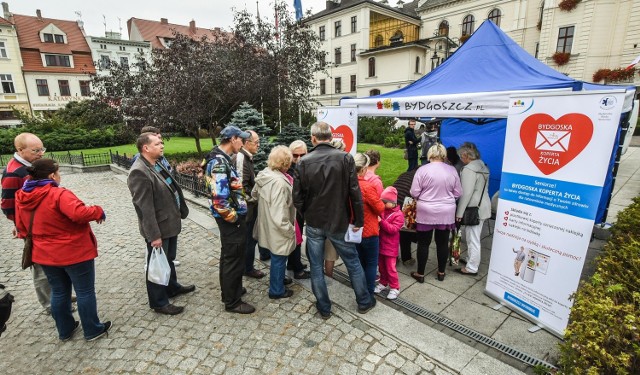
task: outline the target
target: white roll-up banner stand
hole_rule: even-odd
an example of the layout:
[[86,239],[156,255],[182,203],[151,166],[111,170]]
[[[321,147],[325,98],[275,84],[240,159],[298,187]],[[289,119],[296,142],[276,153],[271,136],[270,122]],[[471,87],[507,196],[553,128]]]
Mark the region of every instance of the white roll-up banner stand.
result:
[[510,98],[502,174],[490,262],[485,293],[531,321],[560,337],[564,335],[572,305],[571,295],[577,290],[616,136],[625,95],[622,90],[527,96],[514,96]]
[[358,110],[356,106],[328,106],[326,107],[319,107],[317,110],[317,120],[328,123],[331,127],[333,139],[341,139],[346,146],[345,151],[355,155],[357,151]]

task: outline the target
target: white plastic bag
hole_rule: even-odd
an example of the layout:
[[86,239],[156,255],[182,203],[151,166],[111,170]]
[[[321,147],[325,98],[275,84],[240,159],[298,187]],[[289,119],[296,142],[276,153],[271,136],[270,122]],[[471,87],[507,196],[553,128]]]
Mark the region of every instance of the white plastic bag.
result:
[[167,286],[169,282],[171,270],[165,253],[161,247],[159,248],[153,248],[149,260],[147,268],[147,277],[150,282],[161,285]]

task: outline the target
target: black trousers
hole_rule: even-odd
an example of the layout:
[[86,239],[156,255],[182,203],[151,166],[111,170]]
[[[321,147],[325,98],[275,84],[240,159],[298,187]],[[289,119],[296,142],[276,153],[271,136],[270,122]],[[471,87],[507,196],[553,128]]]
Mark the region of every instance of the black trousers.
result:
[[[153,283],[148,280],[146,273],[145,274],[146,284],[150,308],[160,308],[169,304],[169,298],[174,296],[176,291],[182,286],[177,281],[177,277],[175,267],[173,261],[175,260],[177,251],[177,236],[165,239],[162,239],[162,246],[167,258],[171,270],[169,284],[165,286]],[[147,242],[147,264],[151,256],[152,248],[149,242]]]
[[450,231],[448,230],[442,230],[437,229],[429,231],[418,231],[417,234],[418,241],[417,252],[417,264],[418,262],[417,271],[418,273],[424,275],[426,265],[428,258],[428,251],[432,238],[435,237],[438,265],[438,272],[443,273],[445,272],[447,260],[449,252],[448,247],[448,242]]
[[235,223],[230,223],[220,218],[215,218],[220,232],[221,244],[221,253],[219,267],[219,278],[222,295],[222,301],[225,305],[225,309],[232,309],[241,303],[242,287],[242,281],[245,265],[247,230],[245,218],[240,215]]
[[403,262],[408,260],[412,258],[411,249],[411,244],[417,242],[417,236],[416,232],[412,232],[401,230],[400,233],[400,249],[401,259]]

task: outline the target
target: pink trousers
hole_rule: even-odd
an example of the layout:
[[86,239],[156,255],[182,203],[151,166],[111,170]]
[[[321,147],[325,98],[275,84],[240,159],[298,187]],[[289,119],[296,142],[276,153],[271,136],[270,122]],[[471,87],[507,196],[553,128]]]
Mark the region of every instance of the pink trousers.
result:
[[379,255],[379,263],[378,261],[380,276],[380,285],[388,286],[392,289],[399,289],[400,287],[397,269],[396,268],[396,263],[397,257],[393,256]]

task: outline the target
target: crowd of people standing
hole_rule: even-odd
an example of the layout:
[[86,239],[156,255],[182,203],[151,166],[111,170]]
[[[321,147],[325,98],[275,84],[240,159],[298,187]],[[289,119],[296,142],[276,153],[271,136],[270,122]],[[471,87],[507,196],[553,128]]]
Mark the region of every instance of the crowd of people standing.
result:
[[[330,262],[340,256],[349,275],[359,313],[366,313],[376,305],[375,295],[387,290],[387,299],[399,298],[400,286],[396,264],[398,254],[405,265],[414,265],[410,243],[417,242],[417,270],[410,275],[419,282],[424,282],[429,244],[435,239],[438,263],[437,280],[444,281],[450,231],[456,230],[467,207],[479,207],[480,224],[464,229],[469,251],[463,267],[455,271],[467,275],[477,275],[480,258],[480,232],[483,222],[491,215],[487,189],[489,172],[474,144],[465,142],[455,153],[436,142],[430,145],[422,166],[418,167],[418,139],[413,131],[416,121],[410,121],[405,136],[409,167],[392,186],[385,188],[376,171],[381,162],[380,153],[374,150],[352,155],[344,150],[344,144],[333,139],[330,125],[320,121],[311,126],[311,151],[302,140],[271,149],[265,169],[256,173],[252,160],[260,145],[259,135],[252,131],[244,131],[231,124],[220,132],[220,144],[207,155],[202,164],[209,197],[210,212],[219,227],[221,243],[219,273],[221,300],[227,312],[245,314],[255,313],[255,307],[243,300],[248,291],[243,285],[243,276],[259,279],[266,275],[253,265],[257,246],[260,260],[270,260],[268,296],[272,299],[290,298],[294,291],[285,287],[293,281],[285,274],[290,269],[296,279],[310,279],[318,313],[322,319],[331,318],[332,305],[324,278],[332,272],[327,263],[327,248],[336,253]],[[98,206],[87,206],[68,190],[60,187],[59,166],[54,160],[42,159],[45,149],[38,136],[24,132],[15,139],[16,152],[2,176],[2,212],[15,223],[14,236],[24,238],[33,233],[33,268],[34,284],[40,303],[51,312],[61,341],[69,340],[81,325],[86,340],[94,340],[107,334],[112,325],[110,321],[101,322],[98,316],[94,283],[97,242],[88,222],[104,223],[107,214]],[[138,151],[127,180],[140,231],[147,247],[147,263],[158,248],[164,251],[170,270],[167,286],[146,280],[149,307],[159,314],[174,315],[184,312],[184,307],[171,304],[170,298],[195,291],[196,285],[179,284],[175,267],[182,219],[188,216],[189,208],[164,156],[164,145],[159,129],[146,128],[138,138],[136,144]],[[405,218],[400,208],[408,195],[417,201],[416,231],[404,229]],[[72,286],[76,293],[80,323],[72,317]],[[306,236],[306,255],[310,265],[302,264],[303,232]]]

